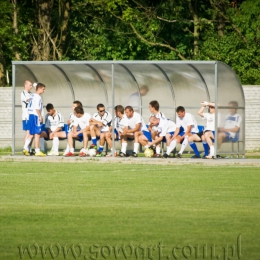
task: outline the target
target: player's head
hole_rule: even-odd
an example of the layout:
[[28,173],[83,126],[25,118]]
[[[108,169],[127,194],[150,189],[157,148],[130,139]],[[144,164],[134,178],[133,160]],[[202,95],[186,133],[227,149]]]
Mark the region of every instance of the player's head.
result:
[[153,126],[158,126],[160,121],[161,120],[155,117],[156,116],[151,116],[149,119],[150,125]]
[[185,108],[183,106],[179,106],[176,108],[176,112],[179,118],[183,118],[185,115]]
[[24,83],[24,89],[29,92],[30,90],[31,92],[32,86],[32,82],[29,80],[25,80]]
[[125,109],[125,113],[128,118],[129,118],[133,117],[134,111],[132,106],[126,106]]
[[208,112],[214,114],[215,112],[215,107],[214,103],[211,102],[212,105],[207,106],[210,108],[208,108]]
[[104,115],[105,110],[105,106],[104,105],[100,103],[100,104],[97,105],[97,110],[100,115]]
[[82,117],[84,114],[84,110],[82,106],[78,106],[76,107],[75,107],[74,111],[74,115],[77,117]]
[[154,100],[149,103],[149,108],[151,113],[154,113],[159,111],[159,105],[158,101]]
[[147,86],[146,85],[142,85],[140,88],[140,95],[142,96],[146,95],[149,90]]
[[83,107],[82,103],[79,101],[77,100],[73,102],[72,106],[72,110],[73,112],[75,108],[79,106],[82,107]]
[[37,94],[41,94],[44,93],[46,86],[42,83],[38,83],[36,87],[36,92]]
[[49,103],[46,105],[46,109],[49,115],[53,116],[55,113],[56,112],[54,108],[53,104]]
[[228,105],[229,105],[230,109],[229,110],[231,114],[236,114],[238,106],[238,102],[236,101],[230,101]]
[[121,116],[125,115],[124,114],[124,107],[122,105],[119,105],[115,106],[114,110],[115,108],[115,115],[120,117]]

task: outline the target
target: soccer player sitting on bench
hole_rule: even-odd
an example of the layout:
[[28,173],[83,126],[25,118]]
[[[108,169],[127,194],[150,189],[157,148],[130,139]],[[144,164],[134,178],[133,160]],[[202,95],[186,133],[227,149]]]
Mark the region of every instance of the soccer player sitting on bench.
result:
[[61,131],[64,126],[64,120],[63,116],[59,111],[55,110],[53,104],[47,104],[46,106],[47,114],[45,117],[45,131],[42,132],[41,137],[42,137],[46,140],[53,140],[53,142],[52,149],[46,154],[49,156],[59,156],[59,138],[64,139],[67,137],[67,133],[65,131]]

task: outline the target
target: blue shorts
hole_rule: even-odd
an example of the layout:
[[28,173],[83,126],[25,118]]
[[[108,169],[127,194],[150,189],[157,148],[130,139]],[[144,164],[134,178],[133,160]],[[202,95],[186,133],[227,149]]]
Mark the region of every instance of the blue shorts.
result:
[[142,132],[148,140],[150,142],[152,142],[151,132],[147,131],[142,131]]
[[[169,134],[171,138],[174,134],[174,131],[166,133]],[[166,137],[164,136],[162,140],[162,142],[166,142]]]
[[83,140],[83,133],[81,133],[78,135],[78,139],[76,139],[80,142],[84,141]]
[[34,115],[35,114],[30,114],[29,117],[29,131],[30,135],[34,135],[36,134],[40,135],[42,131],[41,129],[41,125],[39,121],[38,116]]
[[236,138],[231,137],[229,132],[225,132],[225,137],[224,142],[234,142],[238,141],[238,138],[234,137]]
[[22,120],[22,126],[24,131],[30,130],[29,129],[29,120]]

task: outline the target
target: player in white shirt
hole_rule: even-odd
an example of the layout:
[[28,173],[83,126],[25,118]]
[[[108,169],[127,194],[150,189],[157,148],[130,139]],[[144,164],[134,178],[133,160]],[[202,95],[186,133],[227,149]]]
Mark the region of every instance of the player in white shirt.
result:
[[83,150],[82,148],[78,156],[82,157],[86,156],[87,151],[88,137],[90,136],[89,127],[91,116],[89,113],[84,113],[84,109],[80,106],[76,106],[74,110],[74,113],[76,117],[73,123],[72,122],[73,128],[71,129],[73,130],[68,133],[68,138],[69,148],[70,146],[69,152],[64,155],[67,157],[75,156],[74,155],[73,139],[76,139],[81,142],[83,141]]
[[[121,142],[121,150],[125,148],[122,148],[122,143],[127,143],[126,131],[128,130],[128,119],[124,113],[124,108],[122,105],[118,105],[114,107],[115,112],[114,123],[114,128],[115,140],[120,140]],[[114,149],[111,148],[111,154],[107,156],[112,156]],[[112,135],[110,135],[111,142],[112,144]],[[126,154],[126,150],[124,153]],[[112,131],[112,128],[111,129]]]
[[43,112],[43,108],[42,99],[40,95],[44,93],[45,89],[45,85],[41,83],[38,83],[36,87],[36,93],[33,94],[32,98],[29,103],[28,107],[29,119],[29,131],[30,135],[26,140],[23,153],[27,156],[28,150],[26,150],[31,141],[34,136],[35,139],[35,156],[45,156],[45,154],[41,151],[40,150],[40,137],[42,130],[41,131],[41,126],[43,122],[42,114]]
[[[182,144],[181,149],[177,155],[177,158],[181,158],[182,154],[188,143],[188,137],[195,133],[198,133],[198,129],[196,120],[195,120],[194,116],[189,113],[186,113],[185,108],[181,106],[180,106],[176,108],[177,117],[176,122],[176,130],[174,134],[171,138],[169,147],[167,147],[167,151],[166,152],[163,156],[165,158],[169,157],[171,151],[175,148],[177,143],[181,143]],[[183,128],[183,132],[180,132],[181,127]]]
[[43,132],[42,130],[41,137],[42,137],[46,140],[53,140],[53,143],[51,151],[47,153],[47,155],[52,156],[58,156],[59,154],[59,139],[65,139],[67,138],[67,134],[64,130],[63,132],[64,124],[64,119],[62,114],[54,108],[53,104],[48,103],[46,106],[47,113],[45,117],[45,128]]
[[[201,140],[204,148],[204,155],[202,158],[207,158],[209,149],[210,146],[210,152],[211,158],[214,154],[214,148],[213,141],[215,137],[215,105],[216,104],[205,101],[204,101],[200,103],[202,106],[198,112],[198,113],[203,119],[207,120],[206,125],[203,131],[192,135],[188,137],[189,144],[193,150],[195,154],[190,158],[201,158],[199,152],[195,143],[196,142],[200,142]],[[204,113],[204,109],[208,106],[209,108],[209,113]]]
[[[152,142],[148,142],[148,147],[150,146],[156,145],[156,147],[160,144],[164,137],[166,139],[167,147],[167,149],[170,144],[170,140],[173,135],[175,130],[176,130],[176,126],[174,122],[168,119],[162,118],[158,118],[155,116],[151,116],[149,120],[150,126],[152,127],[156,127],[157,131],[157,133],[155,137],[155,140],[152,140]],[[156,154],[152,157],[160,157],[160,153],[158,154],[156,150]],[[146,148],[147,148],[147,146],[143,146]]]
[[97,107],[97,113],[95,113],[92,117],[90,121],[90,131],[92,143],[90,147],[96,149],[97,147],[97,137],[101,138],[100,139],[99,143],[99,147],[97,151],[97,155],[95,156],[101,156],[104,148],[105,140],[108,143],[109,147],[112,147],[112,144],[110,131],[110,127],[112,123],[112,118],[111,114],[107,111],[105,110],[105,106],[102,104],[98,104]]
[[[74,114],[74,109],[78,106],[83,107],[82,103],[81,102],[77,100],[78,101],[74,101],[72,105],[72,113],[70,113],[69,118],[67,121],[68,129],[68,133],[72,131],[73,127],[73,123],[76,119],[76,116]],[[67,143],[67,146],[63,154],[65,156],[70,150],[69,143]]]
[[[159,105],[158,101],[154,100],[149,103],[149,109],[151,113],[149,118],[153,116],[155,116],[157,118],[164,118],[166,119],[165,115],[161,112],[159,110]],[[148,129],[151,133],[152,140],[154,141],[157,138],[155,137],[159,137],[159,134],[157,130],[156,126],[152,126],[149,122],[149,126]],[[156,154],[155,152],[154,157],[159,157],[160,155],[160,150],[161,146],[160,143],[162,142],[159,142],[156,146]]]
[[134,140],[134,149],[132,153],[133,158],[138,156],[139,142],[141,141],[142,143],[144,136],[144,132],[149,132],[143,119],[139,113],[135,112],[131,106],[127,106],[126,108],[125,106],[125,114],[128,120],[128,128],[125,133],[124,137],[126,142],[122,143],[122,148],[120,154],[121,157],[126,157],[127,139],[129,139],[129,138]]
[[237,101],[230,101],[228,105],[230,108],[229,110],[230,114],[225,118],[224,125],[223,127],[219,127],[218,130],[218,148],[224,142],[229,142],[234,140],[237,136],[240,130],[240,126],[242,121],[242,117],[237,113],[238,103]]
[[[32,93],[30,92],[32,88],[32,82],[29,80],[25,80],[24,83],[24,89],[21,93],[21,97],[22,115],[22,125],[23,129],[25,132],[24,143],[25,143],[27,138],[30,136],[29,131],[29,123],[28,125],[29,119],[28,106],[30,101],[32,97]],[[27,152],[29,153],[31,149],[31,144],[29,144],[27,148],[25,150],[29,151]]]

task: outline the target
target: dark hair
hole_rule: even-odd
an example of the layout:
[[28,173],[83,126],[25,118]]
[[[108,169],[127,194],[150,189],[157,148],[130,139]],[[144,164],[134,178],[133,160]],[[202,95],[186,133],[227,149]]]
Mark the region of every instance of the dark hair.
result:
[[77,114],[84,114],[84,110],[83,107],[79,106],[77,106],[76,108],[75,106],[74,112]]
[[99,108],[106,107],[101,103],[97,105],[97,110],[99,110]]
[[116,105],[118,106],[114,106],[116,107],[114,108],[116,112],[121,112],[119,113],[124,114],[124,107],[121,105]]
[[46,105],[46,110],[48,111],[52,109],[54,109],[54,108],[53,104],[49,103]]
[[39,89],[47,87],[42,83],[38,83],[36,87],[36,91]]
[[81,102],[77,100],[72,103],[78,105],[76,106],[81,106],[82,107],[83,106]]
[[125,110],[134,111],[132,106],[127,106],[126,105]]
[[159,105],[158,101],[154,100],[149,103],[151,106],[152,107],[157,111],[159,111]]
[[231,106],[235,109],[239,108],[238,107],[238,102],[236,101],[231,101],[230,100],[229,105],[233,105]]
[[182,106],[178,106],[176,109],[177,114],[179,112],[184,112],[185,110],[186,109]]

